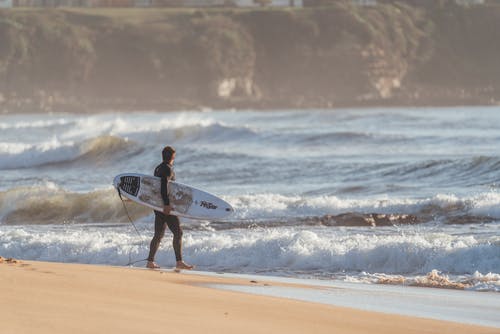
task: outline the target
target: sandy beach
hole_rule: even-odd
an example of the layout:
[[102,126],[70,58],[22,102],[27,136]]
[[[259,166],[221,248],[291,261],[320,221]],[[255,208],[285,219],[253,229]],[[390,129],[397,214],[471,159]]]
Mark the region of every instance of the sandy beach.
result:
[[156,271],[117,267],[25,261],[8,261],[3,259],[0,264],[0,322],[3,333],[195,333],[414,333],[500,333],[500,329],[366,311],[272,297],[254,295],[208,288],[207,284],[247,284],[251,285],[280,284],[275,282],[252,282],[248,280],[197,275],[188,275],[167,271]]

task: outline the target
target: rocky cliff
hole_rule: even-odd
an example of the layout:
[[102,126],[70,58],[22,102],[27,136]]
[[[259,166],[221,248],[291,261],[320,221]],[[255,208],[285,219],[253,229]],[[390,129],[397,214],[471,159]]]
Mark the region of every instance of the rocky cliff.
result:
[[500,100],[500,38],[500,6],[490,5],[469,7],[434,5],[416,7],[397,2],[369,7],[359,7],[339,2],[329,6],[298,9],[98,9],[0,10],[0,111],[17,111],[127,109],[149,109],[166,110],[200,108],[316,108],[375,105],[431,105],[498,104]]

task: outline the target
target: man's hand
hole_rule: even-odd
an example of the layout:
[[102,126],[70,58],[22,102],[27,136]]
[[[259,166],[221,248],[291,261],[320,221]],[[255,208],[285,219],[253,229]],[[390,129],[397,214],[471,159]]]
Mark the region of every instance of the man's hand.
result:
[[172,209],[173,208],[169,205],[165,205],[163,208],[163,212],[165,215],[169,215]]

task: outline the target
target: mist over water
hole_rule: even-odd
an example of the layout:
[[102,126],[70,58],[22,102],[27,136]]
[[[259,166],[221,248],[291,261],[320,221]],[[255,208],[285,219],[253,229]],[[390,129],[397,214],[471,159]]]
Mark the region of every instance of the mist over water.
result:
[[[137,112],[133,113],[0,115],[0,255],[26,259],[90,263],[121,264],[145,258],[153,228],[151,211],[129,202],[125,204],[143,236],[139,237],[129,223],[121,202],[111,184],[114,175],[125,172],[151,173],[161,158],[162,146],[171,145],[178,149],[175,168],[178,180],[219,195],[234,206],[236,213],[224,222],[183,221],[185,235],[184,252],[186,260],[195,263],[200,269],[369,281],[394,280],[438,277],[476,289],[500,290],[500,111],[499,107],[461,107],[457,108],[399,108],[324,110],[238,111]],[[158,255],[158,262],[165,267],[174,264],[168,232]]]

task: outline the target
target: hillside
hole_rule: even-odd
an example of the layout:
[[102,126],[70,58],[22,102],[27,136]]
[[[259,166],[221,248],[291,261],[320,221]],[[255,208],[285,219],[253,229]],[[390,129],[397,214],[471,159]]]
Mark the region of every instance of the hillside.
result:
[[81,111],[107,109],[143,109],[174,110],[206,107],[217,108],[315,108],[378,105],[433,105],[498,104],[500,100],[500,40],[497,35],[500,30],[500,6],[459,7],[451,6],[413,7],[399,3],[360,8],[339,3],[331,6],[297,9],[56,9],[47,10],[23,9],[0,10],[0,111]]

